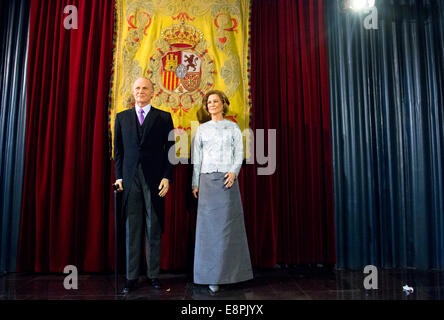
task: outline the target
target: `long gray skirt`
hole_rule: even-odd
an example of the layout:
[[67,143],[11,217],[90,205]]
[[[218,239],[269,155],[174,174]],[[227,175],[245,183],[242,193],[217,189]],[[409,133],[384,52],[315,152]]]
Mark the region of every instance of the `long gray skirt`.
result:
[[253,278],[251,262],[245,228],[243,211],[238,182],[236,180],[232,187],[228,189],[224,187],[225,173],[215,172],[216,173],[201,174],[199,186],[194,263],[194,284],[225,284],[245,281]]

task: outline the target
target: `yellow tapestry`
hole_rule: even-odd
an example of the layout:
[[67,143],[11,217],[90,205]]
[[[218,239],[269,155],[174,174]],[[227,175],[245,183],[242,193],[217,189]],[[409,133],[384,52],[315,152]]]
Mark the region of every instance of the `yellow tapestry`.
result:
[[111,136],[114,137],[114,121],[116,113],[135,106],[132,91],[132,84],[138,77],[148,77],[154,84],[154,94],[151,104],[155,107],[171,113],[175,129],[176,149],[176,158],[189,158],[191,141],[198,126],[198,117],[203,97],[208,90],[217,89],[224,91],[230,99],[230,112],[224,117],[237,123],[248,141],[250,109],[250,94],[249,79],[250,75],[249,54],[249,25],[250,5],[249,0],[116,0],[115,39],[113,74],[109,120]]

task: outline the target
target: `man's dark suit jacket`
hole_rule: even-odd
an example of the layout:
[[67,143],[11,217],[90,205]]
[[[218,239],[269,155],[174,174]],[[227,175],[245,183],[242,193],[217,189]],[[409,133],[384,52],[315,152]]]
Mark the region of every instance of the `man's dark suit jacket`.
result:
[[[151,192],[152,203],[163,231],[164,223],[165,200],[158,195],[159,191],[158,187],[162,179],[167,178],[171,183],[173,166],[168,159],[168,153],[170,148],[174,148],[174,141],[168,141],[168,135],[174,128],[171,115],[152,106],[141,127],[134,108],[120,112],[116,115],[115,124],[114,149],[115,171],[116,179],[123,179],[123,188],[122,209],[124,209],[128,198],[128,193],[133,181],[139,161],[142,166],[143,173]],[[172,154],[175,155],[174,149]]]

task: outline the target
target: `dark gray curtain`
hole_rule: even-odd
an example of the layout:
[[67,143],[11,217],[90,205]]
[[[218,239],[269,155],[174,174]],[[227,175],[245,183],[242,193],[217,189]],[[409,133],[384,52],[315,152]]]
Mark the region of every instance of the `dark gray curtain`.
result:
[[15,271],[20,220],[24,159],[26,108],[26,81],[29,15],[29,1],[16,0],[14,1],[0,1],[0,86],[1,97],[0,112],[0,230],[0,272]]
[[360,269],[369,264],[385,268],[444,269],[444,144],[444,1],[405,1],[385,0],[376,2],[378,10],[378,30],[365,30],[363,22],[368,13],[355,13],[343,9],[343,1],[327,1],[330,85],[333,151],[337,261],[337,268]]

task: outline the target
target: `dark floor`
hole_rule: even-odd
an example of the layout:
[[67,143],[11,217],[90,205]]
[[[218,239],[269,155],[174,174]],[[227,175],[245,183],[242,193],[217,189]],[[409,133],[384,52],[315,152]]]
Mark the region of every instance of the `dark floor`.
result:
[[[364,289],[364,279],[367,275],[360,271],[347,271],[317,266],[283,267],[263,270],[255,269],[253,280],[238,284],[221,286],[221,290],[215,294],[210,294],[206,286],[192,284],[191,274],[162,272],[160,277],[164,288],[157,291],[141,280],[138,289],[127,295],[115,294],[114,279],[114,274],[79,274],[78,279],[78,289],[65,290],[63,283],[66,275],[59,274],[11,273],[0,276],[0,300],[444,300],[444,271],[390,270],[378,270],[378,289],[368,290]],[[402,289],[406,285],[413,288],[413,293],[408,293]],[[121,290],[124,283],[123,275],[118,282]]]

